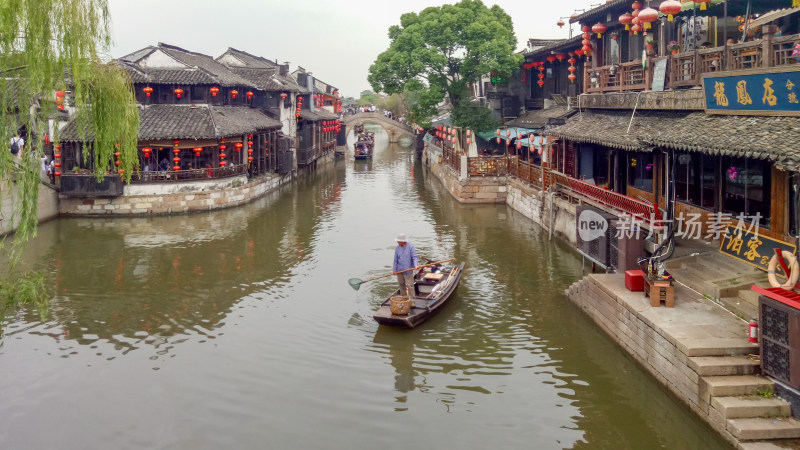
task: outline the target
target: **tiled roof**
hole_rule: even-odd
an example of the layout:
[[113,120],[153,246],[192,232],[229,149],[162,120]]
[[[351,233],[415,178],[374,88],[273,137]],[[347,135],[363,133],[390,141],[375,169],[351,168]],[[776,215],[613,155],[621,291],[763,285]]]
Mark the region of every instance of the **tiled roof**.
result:
[[526,50],[523,54],[527,56],[530,55],[538,55],[540,54],[544,57],[552,51],[563,50],[565,53],[570,50],[579,48],[582,37],[580,34],[570,39],[567,39],[552,41],[541,47],[530,51]]
[[[800,150],[795,144],[800,141],[800,117],[731,116],[721,115],[710,115],[703,112],[676,112],[656,111],[645,113],[636,113],[631,121],[632,111],[616,111],[590,110],[573,115],[565,125],[545,130],[543,134],[579,142],[598,144],[625,150],[649,150],[657,146],[716,155],[724,155],[770,160],[779,170],[800,171]],[[775,138],[780,133],[781,139]]]
[[[139,140],[184,139],[215,139],[253,132],[257,130],[280,127],[280,122],[270,118],[257,110],[248,107],[234,106],[230,107],[218,106],[165,105],[152,105],[140,110],[140,117]],[[82,141],[78,124],[73,118],[60,133],[60,140],[66,142]],[[93,139],[93,132],[89,131],[86,137],[87,141]]]
[[567,116],[569,114],[566,106],[555,106],[545,109],[528,111],[517,118],[507,123],[508,126],[538,129],[544,128],[550,118],[559,118]]
[[633,0],[613,0],[603,4],[595,8],[590,9],[580,14],[570,18],[568,22],[573,23],[587,20],[609,12],[609,10],[615,9],[620,6],[626,6],[623,9],[631,10],[630,6],[633,2]]
[[263,68],[270,69],[277,68],[279,64],[262,57],[257,56],[246,52],[229,47],[226,53],[228,53],[240,60],[247,68]]
[[276,80],[276,69],[258,68],[239,68],[231,67],[231,71],[255,84],[257,88],[267,91],[278,91],[286,89],[283,84]]
[[[181,48],[165,44],[159,43],[157,47],[151,46],[120,58],[118,62],[130,75],[134,83],[191,84],[216,84],[222,86],[242,86],[253,87],[252,82],[238,75],[225,66],[207,55],[188,51]],[[162,51],[177,61],[188,66],[185,68],[173,68],[143,67],[137,63],[156,50]]]

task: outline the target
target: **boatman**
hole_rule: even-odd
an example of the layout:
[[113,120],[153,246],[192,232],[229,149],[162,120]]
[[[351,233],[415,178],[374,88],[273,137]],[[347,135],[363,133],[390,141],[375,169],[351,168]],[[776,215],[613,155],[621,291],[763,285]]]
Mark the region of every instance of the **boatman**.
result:
[[393,265],[393,269],[394,273],[397,277],[401,295],[404,294],[411,296],[415,295],[414,290],[414,271],[410,270],[400,273],[402,271],[414,268],[418,266],[418,256],[416,250],[412,244],[408,243],[404,233],[399,233],[396,239],[398,245],[395,250]]

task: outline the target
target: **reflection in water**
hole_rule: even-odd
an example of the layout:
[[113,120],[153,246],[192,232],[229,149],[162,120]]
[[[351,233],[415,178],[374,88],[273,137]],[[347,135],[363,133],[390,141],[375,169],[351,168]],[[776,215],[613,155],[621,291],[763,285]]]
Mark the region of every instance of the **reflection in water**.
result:
[[[503,205],[467,206],[458,204],[415,159],[413,149],[388,144],[387,134],[376,126],[376,151],[371,161],[354,162],[351,155],[245,207],[182,216],[139,219],[63,219],[42,225],[24,263],[46,272],[53,292],[51,320],[42,322],[34,313],[23,313],[10,323],[0,355],[0,368],[14,376],[0,378],[4,401],[0,406],[0,448],[218,448],[234,446],[252,448],[330,448],[396,447],[398,442],[440,448],[726,448],[719,438],[666,394],[562,294],[565,288],[580,276],[580,262],[570,249]],[[390,272],[396,233],[406,232],[424,260],[453,258],[468,262],[464,277],[450,302],[435,316],[411,331],[376,326],[370,315],[396,286],[392,276],[365,284],[355,293],[346,282],[351,277],[369,278]]]

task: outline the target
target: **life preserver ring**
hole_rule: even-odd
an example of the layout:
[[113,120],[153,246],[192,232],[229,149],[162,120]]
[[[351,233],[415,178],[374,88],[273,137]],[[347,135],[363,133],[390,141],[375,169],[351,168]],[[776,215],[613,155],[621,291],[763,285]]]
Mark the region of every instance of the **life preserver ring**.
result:
[[778,287],[789,290],[793,289],[800,278],[800,265],[796,256],[788,252],[782,252],[782,256],[786,261],[787,265],[790,269],[790,273],[787,281],[781,285],[776,276],[776,271],[778,264],[778,255],[776,254],[772,256],[768,266],[768,278],[769,282],[772,287]]

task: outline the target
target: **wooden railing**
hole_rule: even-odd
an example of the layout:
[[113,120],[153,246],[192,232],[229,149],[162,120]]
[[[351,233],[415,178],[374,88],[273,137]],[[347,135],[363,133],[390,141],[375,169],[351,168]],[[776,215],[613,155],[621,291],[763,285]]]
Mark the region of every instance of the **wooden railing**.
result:
[[443,164],[447,165],[453,168],[459,174],[461,170],[461,157],[460,153],[454,150],[452,146],[444,145],[443,148]]
[[223,167],[217,167],[194,169],[181,170],[155,171],[144,172],[142,171],[134,173],[131,178],[131,183],[142,183],[165,182],[195,180],[214,178],[222,178],[240,175],[247,173],[247,164],[233,165]]
[[782,66],[795,63],[790,57],[795,44],[800,38],[799,34],[785,37],[767,36],[763,39],[725,46],[648,58],[647,69],[642,68],[642,61],[635,61],[614,66],[585,67],[584,92],[591,93],[638,91],[649,90],[651,86],[653,68],[657,61],[668,59],[668,72],[665,82],[665,88],[695,87],[702,85],[702,74],[707,73]]
[[520,160],[515,157],[509,159],[508,168],[508,174],[517,178],[525,181],[534,187],[542,190],[543,184],[543,168],[528,161]]

